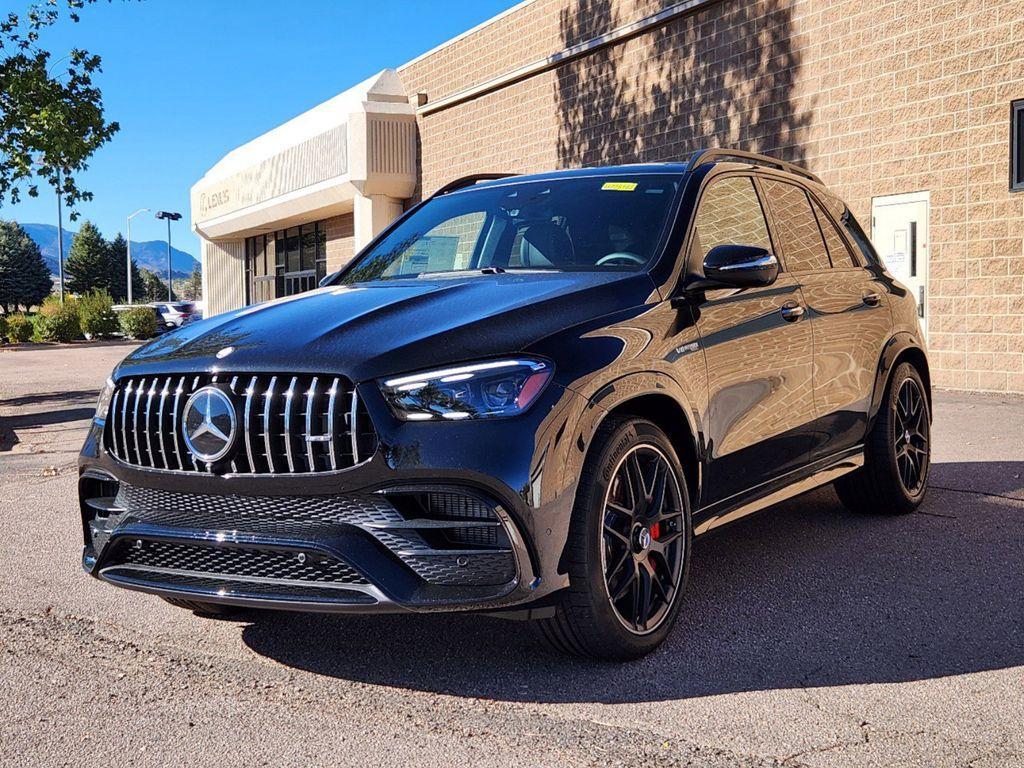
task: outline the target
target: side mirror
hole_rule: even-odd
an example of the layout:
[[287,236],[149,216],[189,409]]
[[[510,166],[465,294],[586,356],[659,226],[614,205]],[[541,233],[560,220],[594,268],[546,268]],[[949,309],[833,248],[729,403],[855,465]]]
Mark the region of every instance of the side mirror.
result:
[[318,282],[318,287],[323,287],[330,284],[340,273],[341,269],[334,272],[327,275]]
[[779,264],[777,258],[767,250],[757,247],[729,244],[716,246],[708,252],[704,259],[703,266],[705,280],[701,282],[700,288],[743,288],[768,286],[776,281],[779,271]]

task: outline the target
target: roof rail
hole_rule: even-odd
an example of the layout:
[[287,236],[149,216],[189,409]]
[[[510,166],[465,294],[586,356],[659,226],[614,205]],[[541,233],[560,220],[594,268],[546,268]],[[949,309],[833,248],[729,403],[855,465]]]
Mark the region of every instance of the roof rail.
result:
[[723,148],[711,148],[697,151],[691,155],[686,168],[687,172],[691,172],[701,164],[715,160],[732,158],[745,161],[751,164],[771,167],[798,175],[818,183],[823,183],[819,177],[806,169],[792,163],[761,154]]
[[459,178],[444,185],[434,192],[430,197],[433,198],[456,191],[463,188],[471,186],[479,182],[484,181],[496,180],[510,177],[516,175],[511,173],[480,173]]

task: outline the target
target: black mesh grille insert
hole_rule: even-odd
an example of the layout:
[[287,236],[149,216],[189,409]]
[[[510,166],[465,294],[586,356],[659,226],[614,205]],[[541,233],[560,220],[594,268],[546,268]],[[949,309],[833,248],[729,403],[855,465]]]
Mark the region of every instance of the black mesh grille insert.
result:
[[210,574],[226,576],[335,584],[365,584],[369,583],[351,567],[337,559],[316,553],[250,548],[229,547],[142,540],[139,544],[123,542],[104,567],[121,566],[170,569],[198,574]]

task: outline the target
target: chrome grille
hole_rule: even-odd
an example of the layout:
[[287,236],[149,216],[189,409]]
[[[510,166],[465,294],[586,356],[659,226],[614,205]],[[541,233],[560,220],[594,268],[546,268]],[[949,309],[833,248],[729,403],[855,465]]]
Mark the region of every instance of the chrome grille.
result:
[[[178,375],[124,378],[117,383],[106,421],[105,444],[109,453],[126,464],[143,468],[195,472],[229,471],[233,473],[258,474],[316,473],[348,468],[368,458],[376,449],[376,437],[371,423],[354,387],[344,377],[319,375],[225,374]],[[211,384],[226,384],[237,400],[240,434],[235,451],[218,467],[196,459],[188,450],[182,434],[183,411],[190,396],[201,387]]]

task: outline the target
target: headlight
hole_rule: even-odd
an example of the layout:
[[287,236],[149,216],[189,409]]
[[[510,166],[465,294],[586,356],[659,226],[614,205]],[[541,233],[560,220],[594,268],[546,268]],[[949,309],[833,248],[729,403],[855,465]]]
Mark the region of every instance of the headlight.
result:
[[109,377],[106,381],[97,401],[96,410],[94,417],[95,420],[101,423],[105,422],[111,399],[114,389],[114,382]]
[[382,393],[396,415],[403,420],[415,421],[441,419],[453,420],[513,416],[525,411],[541,392],[553,371],[551,364],[537,360],[513,359],[489,361],[397,377],[378,382]]

